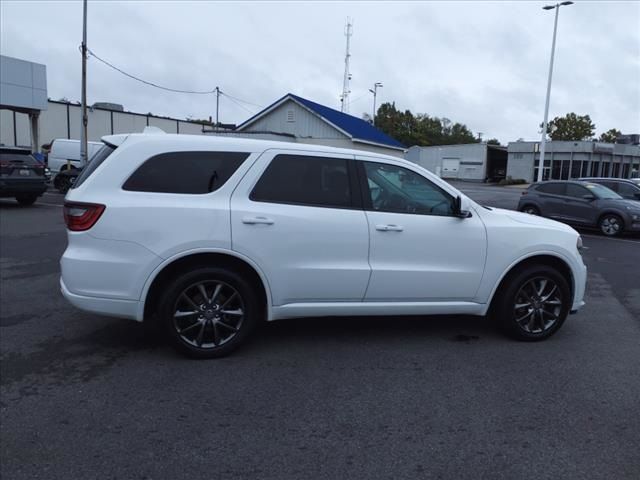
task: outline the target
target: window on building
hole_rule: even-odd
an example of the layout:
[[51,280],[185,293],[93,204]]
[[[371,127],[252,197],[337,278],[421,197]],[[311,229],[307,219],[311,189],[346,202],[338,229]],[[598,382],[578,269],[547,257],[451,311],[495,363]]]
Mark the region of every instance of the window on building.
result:
[[453,197],[422,176],[405,168],[387,164],[368,162],[363,162],[367,180],[365,195],[368,201],[365,207],[376,211],[430,215],[453,215]]
[[271,162],[252,191],[250,197],[252,201],[337,208],[347,208],[352,206],[352,199],[347,160],[335,158],[295,155],[277,155]]
[[171,152],[157,155],[146,160],[128,179],[123,186],[123,190],[132,191],[183,194],[204,194],[212,192],[220,188],[246,159],[250,153],[230,152]]

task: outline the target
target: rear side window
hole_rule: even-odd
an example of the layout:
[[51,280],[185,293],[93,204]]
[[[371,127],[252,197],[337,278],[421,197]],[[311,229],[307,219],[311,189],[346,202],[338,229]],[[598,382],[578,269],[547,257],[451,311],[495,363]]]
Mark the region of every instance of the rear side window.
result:
[[536,190],[537,192],[557,195],[565,195],[565,184],[561,183],[549,183],[547,184],[543,184],[537,187]]
[[591,195],[591,193],[584,187],[580,185],[574,184],[566,184],[566,196],[582,199],[586,195]]
[[84,167],[79,175],[76,180],[72,183],[71,188],[75,188],[81,185],[111,154],[116,149],[108,145],[104,145],[90,160],[90,162]]
[[294,155],[276,155],[254,188],[250,196],[253,201],[337,208],[347,208],[352,206],[352,197],[347,160],[335,158]]
[[159,154],[146,160],[127,180],[123,185],[123,189],[129,191],[183,194],[204,194],[212,192],[222,187],[249,155],[249,153],[233,152],[175,152]]
[[17,154],[7,153],[0,153],[0,162],[2,163],[21,164],[33,166],[43,165],[32,156],[30,155]]

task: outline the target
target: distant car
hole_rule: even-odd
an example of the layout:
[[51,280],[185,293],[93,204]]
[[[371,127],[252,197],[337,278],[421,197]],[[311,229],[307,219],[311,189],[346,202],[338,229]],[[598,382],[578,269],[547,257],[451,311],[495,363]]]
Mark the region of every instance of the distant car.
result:
[[625,179],[601,177],[590,177],[588,178],[581,178],[580,181],[586,181],[600,184],[610,189],[619,194],[622,198],[640,201],[640,179]]
[[[48,154],[48,166],[55,175],[52,185],[62,193],[66,193],[71,185],[82,169],[80,153],[80,141],[69,139],[54,139],[48,146],[50,150]],[[93,156],[103,145],[101,142],[88,142],[87,157],[90,161]]]
[[523,192],[518,205],[518,210],[527,213],[551,218],[570,224],[597,227],[607,236],[619,236],[623,231],[634,232],[640,232],[640,204],[633,200],[624,199],[619,195],[610,189],[597,183],[584,181],[548,181],[531,185],[528,189]]
[[47,189],[46,180],[46,168],[44,164],[36,160],[28,149],[6,147],[0,148],[0,197],[14,197],[22,205],[32,205]]

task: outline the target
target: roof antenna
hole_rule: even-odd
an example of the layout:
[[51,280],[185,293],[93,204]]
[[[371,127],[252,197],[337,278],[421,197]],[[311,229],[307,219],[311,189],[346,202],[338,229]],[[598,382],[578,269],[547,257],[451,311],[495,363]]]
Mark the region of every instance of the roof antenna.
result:
[[340,98],[341,104],[341,112],[348,113],[349,109],[349,105],[348,98],[350,93],[349,84],[351,79],[351,75],[349,71],[350,51],[350,37],[352,36],[352,32],[353,22],[351,18],[347,17],[347,21],[344,33],[346,37],[346,45],[345,66],[343,82],[343,89],[342,94]]

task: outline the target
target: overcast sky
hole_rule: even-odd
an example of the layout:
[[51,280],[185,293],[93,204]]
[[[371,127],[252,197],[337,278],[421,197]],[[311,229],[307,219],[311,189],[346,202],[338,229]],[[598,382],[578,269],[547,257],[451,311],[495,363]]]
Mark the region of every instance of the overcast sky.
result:
[[[383,82],[377,102],[396,101],[396,107],[462,122],[485,139],[496,137],[504,143],[518,138],[535,139],[542,119],[553,24],[553,11],[542,11],[543,1],[491,2],[285,2],[137,1],[89,1],[88,46],[98,55],[126,71],[150,81],[178,89],[209,90],[219,86],[222,91],[250,103],[241,107],[222,96],[219,121],[238,124],[288,91],[339,110],[345,51],[344,25],[347,15],[354,19],[352,43],[350,113],[359,116],[372,110],[372,95],[367,91],[376,82]],[[560,10],[550,118],[572,112],[591,115],[598,133],[615,127],[626,133],[640,133],[640,2],[579,1]],[[82,35],[82,2],[20,1],[1,0],[0,7],[0,53],[47,65],[49,98],[80,100],[81,60],[78,49]],[[123,104],[126,110],[178,117],[206,118],[215,112],[215,97],[164,92],[125,77],[92,58],[88,63],[88,102],[105,101]]]

